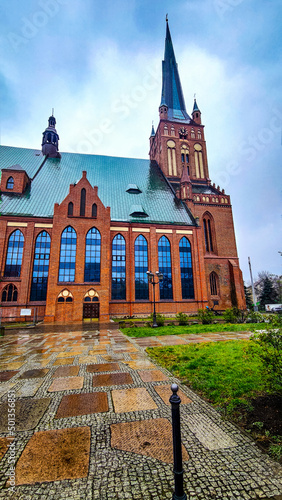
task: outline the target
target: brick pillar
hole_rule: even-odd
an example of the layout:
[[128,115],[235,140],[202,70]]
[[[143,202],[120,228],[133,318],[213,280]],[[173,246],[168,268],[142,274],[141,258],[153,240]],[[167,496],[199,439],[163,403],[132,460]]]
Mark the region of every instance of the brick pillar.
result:
[[172,269],[173,291],[173,295],[174,301],[181,301],[182,299],[181,281],[180,268],[180,264],[179,243],[180,239],[176,233],[173,233],[172,237],[171,254],[172,258],[171,261]]
[[27,227],[24,233],[24,239],[25,237],[24,246],[23,257],[21,271],[21,286],[18,301],[23,304],[27,304],[29,301],[29,291],[32,271],[33,269],[33,253],[34,247],[33,243],[34,237],[34,222],[29,222]]

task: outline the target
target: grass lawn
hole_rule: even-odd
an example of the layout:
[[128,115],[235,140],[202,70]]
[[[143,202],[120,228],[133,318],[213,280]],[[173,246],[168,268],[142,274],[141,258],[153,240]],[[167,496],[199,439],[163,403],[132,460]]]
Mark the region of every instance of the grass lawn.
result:
[[265,447],[271,450],[273,446],[279,451],[273,455],[276,460],[281,456],[282,436],[276,435],[281,433],[281,420],[280,427],[270,427],[277,423],[270,419],[272,424],[266,423],[267,411],[263,408],[257,407],[257,402],[267,399],[267,406],[270,410],[271,405],[281,405],[281,396],[271,395],[265,389],[262,364],[259,358],[254,355],[247,354],[246,349],[249,341],[228,341],[224,342],[213,342],[197,344],[147,348],[146,350],[150,357],[168,370],[190,387],[218,407],[223,414],[234,420],[250,432],[257,441],[264,441]]
[[186,326],[161,326],[157,328],[145,327],[137,327],[121,328],[123,333],[130,337],[146,337],[166,335],[195,334],[218,332],[225,332],[248,331],[252,331],[255,329],[261,329],[264,327],[262,325],[257,323],[241,324],[227,324],[219,324],[201,325],[201,324]]
[[187,383],[193,389],[201,393],[206,398],[215,404],[227,409],[234,404],[234,400],[245,402],[247,397],[263,390],[263,382],[260,377],[261,367],[261,363],[259,359],[252,357],[246,357],[244,350],[248,341],[228,341],[226,342],[213,342],[197,344],[164,347],[148,348],[147,351],[151,357],[155,359],[158,363],[165,367],[177,377]]

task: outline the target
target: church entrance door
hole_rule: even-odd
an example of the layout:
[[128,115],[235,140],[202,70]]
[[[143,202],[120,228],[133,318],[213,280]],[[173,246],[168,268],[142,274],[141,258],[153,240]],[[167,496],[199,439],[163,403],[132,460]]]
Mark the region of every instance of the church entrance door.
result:
[[83,305],[83,318],[87,319],[98,318],[99,318],[99,302],[84,302]]

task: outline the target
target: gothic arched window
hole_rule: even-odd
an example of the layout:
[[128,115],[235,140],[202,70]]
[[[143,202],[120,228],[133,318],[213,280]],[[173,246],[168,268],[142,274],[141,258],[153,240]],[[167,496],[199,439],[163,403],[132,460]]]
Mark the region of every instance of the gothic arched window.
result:
[[170,139],[167,143],[168,166],[168,175],[178,176],[177,175],[176,154],[175,143],[175,142],[171,140]]
[[213,220],[210,214],[206,213],[203,217],[203,224],[204,232],[205,246],[206,252],[215,252],[215,246],[214,227]]
[[163,236],[159,239],[158,246],[158,252],[159,272],[163,274],[163,281],[161,281],[159,286],[160,290],[160,300],[169,299],[173,299],[172,279],[171,258],[171,252],[170,243],[167,237]]
[[204,172],[203,159],[202,146],[199,144],[195,144],[194,149],[195,161],[196,177],[199,178],[204,178]]
[[13,284],[9,284],[7,285],[6,285],[2,292],[2,302],[16,302],[18,297],[18,292],[16,286]]
[[218,277],[216,273],[214,272],[212,272],[209,277],[210,285],[210,291],[211,295],[216,296],[219,294],[218,291]]
[[185,144],[184,143],[181,147],[181,159],[182,163],[184,163],[186,159],[186,163],[189,163],[189,149],[187,145]]
[[7,181],[6,188],[7,189],[12,190],[14,186],[14,180],[12,176],[10,176]]
[[80,216],[85,216],[86,197],[86,191],[84,187],[81,191],[80,208]]
[[182,299],[194,299],[194,295],[193,272],[192,263],[191,246],[189,241],[185,236],[180,241],[179,245],[180,259],[181,282],[182,292]]
[[68,207],[68,216],[73,216],[73,202],[69,202]]
[[8,245],[4,275],[6,277],[20,277],[23,251],[24,243],[24,236],[20,230],[15,230],[9,237]]
[[97,229],[93,227],[88,232],[86,236],[85,266],[84,275],[84,282],[100,282],[100,272],[101,250],[101,237],[100,233]]
[[149,288],[147,275],[148,267],[148,245],[147,241],[143,235],[139,235],[135,241],[135,300],[149,300]]
[[77,239],[76,232],[70,225],[63,230],[61,237],[60,257],[59,268],[59,275],[58,282],[75,282],[75,273],[76,251],[76,245]]
[[93,218],[97,218],[97,206],[95,202],[92,206],[92,216]]
[[126,300],[126,243],[124,238],[121,234],[117,234],[114,238],[112,242],[112,292],[111,294],[112,300]]
[[71,292],[69,290],[65,289],[63,291],[59,293],[57,301],[60,303],[65,302],[73,302],[73,296]]
[[37,237],[35,243],[34,257],[32,279],[31,285],[30,300],[33,301],[45,301],[47,293],[47,288],[49,265],[50,251],[51,243],[51,239],[49,235],[46,231],[42,231]]

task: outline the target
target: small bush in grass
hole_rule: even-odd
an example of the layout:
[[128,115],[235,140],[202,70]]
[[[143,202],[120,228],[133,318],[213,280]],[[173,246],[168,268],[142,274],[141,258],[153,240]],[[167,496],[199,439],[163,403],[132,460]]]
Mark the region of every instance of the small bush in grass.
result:
[[214,314],[211,310],[207,309],[208,310],[199,309],[198,312],[198,316],[197,314],[199,321],[203,324],[209,324],[213,323],[214,318]]
[[250,343],[246,351],[253,353],[259,357],[263,364],[265,375],[265,380],[271,389],[275,389],[277,392],[282,393],[282,358],[281,354],[282,350],[282,328],[273,329],[268,326],[265,331],[257,333],[252,337],[250,339]]
[[228,308],[223,312],[223,316],[224,320],[228,323],[237,323],[238,315],[238,309],[236,308]]
[[[158,326],[164,326],[165,320],[166,319],[164,315],[162,315],[159,313],[157,313],[156,316],[156,322]],[[151,321],[153,321],[153,312],[150,317]]]
[[265,318],[264,317],[261,313],[253,311],[250,311],[248,314],[247,318],[247,322],[252,323],[263,323],[265,322]]
[[184,313],[180,312],[176,314],[175,318],[179,323],[179,325],[184,326],[188,324],[188,315]]

